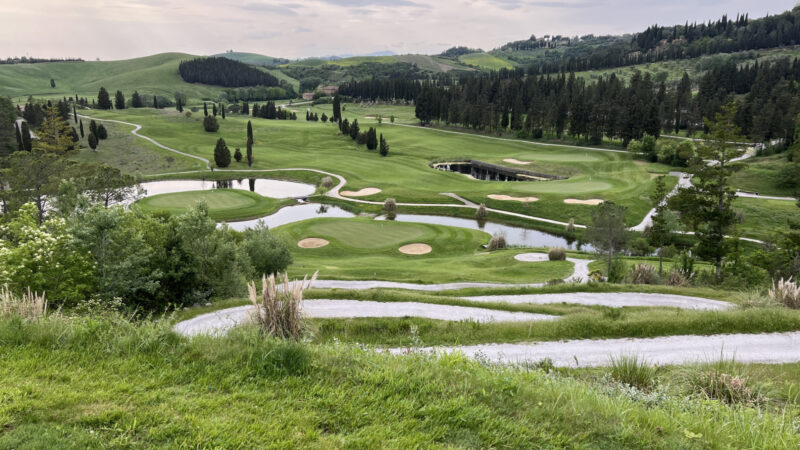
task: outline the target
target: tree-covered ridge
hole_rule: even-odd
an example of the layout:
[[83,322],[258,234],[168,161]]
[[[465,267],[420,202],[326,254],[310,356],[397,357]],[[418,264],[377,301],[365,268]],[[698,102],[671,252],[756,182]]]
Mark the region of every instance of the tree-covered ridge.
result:
[[687,23],[683,25],[665,26],[654,25],[639,33],[621,36],[600,36],[588,35],[583,37],[547,36],[508,43],[492,52],[521,64],[528,65],[530,73],[551,73],[575,71],[594,70],[660,61],[690,58],[713,54],[781,47],[800,43],[800,6],[781,14],[752,20],[746,15],[739,15],[733,20],[724,15],[719,20],[706,23]]
[[219,86],[230,87],[261,86],[275,86],[279,84],[278,79],[270,74],[259,70],[248,65],[231,59],[211,57],[212,58],[200,58],[188,61],[182,61],[179,65],[179,74],[184,81],[191,83],[200,83]]

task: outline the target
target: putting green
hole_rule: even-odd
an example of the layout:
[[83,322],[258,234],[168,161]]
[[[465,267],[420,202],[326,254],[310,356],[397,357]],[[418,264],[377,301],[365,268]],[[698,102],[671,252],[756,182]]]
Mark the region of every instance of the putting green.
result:
[[267,198],[255,193],[247,191],[230,189],[217,189],[213,190],[192,191],[157,195],[143,199],[136,203],[138,207],[148,211],[165,211],[171,214],[181,214],[199,202],[204,202],[208,207],[210,217],[216,220],[230,221],[252,219],[273,213],[285,205],[289,204],[292,200],[279,200]]
[[[514,255],[524,251],[510,250],[487,252],[481,247],[490,240],[490,235],[481,231],[437,225],[372,220],[365,218],[344,219],[332,218],[319,218],[277,227],[273,232],[287,242],[295,242],[310,236],[331,241],[326,247],[311,249],[289,246],[295,261],[288,269],[290,276],[299,276],[319,270],[321,278],[352,280],[385,280],[422,283],[441,283],[462,281],[485,282],[525,283],[544,282],[555,278],[564,279],[572,274],[573,264],[565,261],[545,262],[538,264],[527,264],[514,260]],[[397,250],[402,246],[417,243],[429,245],[433,250],[425,255],[406,255]]]

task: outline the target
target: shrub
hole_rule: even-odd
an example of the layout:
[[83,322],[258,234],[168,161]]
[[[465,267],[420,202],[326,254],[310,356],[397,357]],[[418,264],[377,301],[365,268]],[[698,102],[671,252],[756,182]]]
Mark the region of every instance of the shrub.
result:
[[205,131],[210,132],[217,132],[219,128],[219,124],[215,116],[211,115],[207,115],[203,120],[203,124]]
[[262,277],[262,290],[259,296],[254,282],[248,283],[249,298],[256,308],[254,318],[262,333],[276,338],[298,340],[303,337],[307,330],[307,325],[302,315],[302,303],[304,290],[309,289],[316,279],[318,273],[315,273],[308,281],[305,276],[302,282],[296,281],[290,284],[287,274],[281,276],[281,287],[277,286],[274,274]]
[[575,231],[575,227],[574,218],[570,218],[568,223],[566,227],[566,231],[569,233],[574,233]]
[[325,176],[327,177],[322,178],[319,184],[319,186],[323,188],[328,189],[332,188],[334,186],[334,182],[332,178],[329,176]]
[[658,278],[654,267],[645,263],[640,263],[633,267],[629,275],[629,280],[631,284],[656,284]]
[[387,220],[393,220],[396,218],[397,210],[397,205],[395,199],[391,198],[387,198],[384,204],[383,209],[385,212]]
[[13,294],[5,284],[0,290],[0,317],[20,316],[25,319],[33,320],[37,321],[46,315],[47,309],[47,303],[44,293],[41,295],[35,292],[31,292],[29,287],[28,292],[20,297]]
[[635,356],[622,356],[618,358],[612,358],[611,362],[610,373],[612,379],[620,383],[645,391],[652,389],[657,383],[657,368],[651,365],[645,360]]
[[186,111],[185,110],[184,115],[187,119],[189,119],[191,118],[193,114],[192,111]]
[[689,281],[683,274],[680,270],[676,269],[672,270],[667,277],[666,283],[670,286],[680,287],[684,287],[689,286]]
[[688,251],[684,251],[679,254],[675,263],[677,269],[687,280],[691,280],[695,274],[694,267],[695,259]]
[[735,362],[731,360],[720,360],[719,362],[712,364],[710,368],[700,369],[693,368],[687,375],[688,383],[693,392],[711,399],[719,400],[729,404],[760,404],[766,400],[759,387],[755,386],[747,377],[736,374]]
[[796,309],[800,309],[800,286],[796,283],[792,281],[791,276],[788,280],[782,279],[776,284],[773,279],[773,287],[768,292],[770,297],[777,302],[790,308]]
[[739,305],[743,308],[764,308],[777,306],[780,304],[768,295],[764,295],[763,291],[756,289],[751,289],[746,291],[742,291],[736,294]]
[[501,249],[505,249],[507,245],[505,235],[501,233],[493,236],[490,241],[488,247],[490,251],[493,251]]
[[488,214],[486,208],[485,204],[481,203],[476,211],[476,219],[481,220],[486,220]]
[[619,257],[613,259],[611,265],[607,269],[607,281],[610,283],[618,283],[623,280],[625,276],[627,271],[625,262]]
[[556,247],[550,249],[548,253],[548,257],[550,261],[566,261],[566,249],[562,247]]
[[244,231],[243,236],[243,247],[250,260],[252,271],[254,277],[278,273],[285,270],[293,261],[293,257],[284,242],[271,233],[263,221],[259,221],[255,226]]

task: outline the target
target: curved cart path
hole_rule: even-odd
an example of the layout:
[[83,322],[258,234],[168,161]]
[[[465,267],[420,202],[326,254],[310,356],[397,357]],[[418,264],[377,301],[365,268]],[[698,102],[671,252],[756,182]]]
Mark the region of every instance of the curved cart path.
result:
[[726,302],[695,297],[666,294],[638,293],[623,292],[617,293],[577,292],[573,293],[541,294],[511,295],[499,295],[463,297],[463,299],[476,302],[493,302],[515,304],[557,304],[561,303],[583,305],[596,305],[614,307],[673,307],[681,309],[702,310],[726,310],[732,308],[736,305]]
[[[491,344],[467,346],[423,348],[419,350],[440,353],[461,352],[467,356],[484,358],[494,362],[510,364],[538,362],[546,358],[552,360],[554,365],[564,367],[590,367],[611,365],[612,359],[622,356],[637,356],[648,363],[657,365],[702,363],[733,359],[741,363],[754,363],[777,364],[800,362],[800,332],[755,334],[738,334],[703,336],[692,335],[634,339],[578,340],[559,342],[549,342],[506,344]],[[409,352],[407,348],[389,349],[392,354],[403,354]]]
[[[384,302],[345,300],[321,300],[304,300],[302,308],[308,318],[353,318],[416,317],[439,320],[458,321],[469,320],[479,322],[508,322],[554,320],[557,316],[519,312],[508,312],[475,307],[469,307],[409,302]],[[218,334],[238,325],[252,322],[253,305],[247,305],[204,314],[177,324],[173,328],[177,333],[188,336],[204,334]]]

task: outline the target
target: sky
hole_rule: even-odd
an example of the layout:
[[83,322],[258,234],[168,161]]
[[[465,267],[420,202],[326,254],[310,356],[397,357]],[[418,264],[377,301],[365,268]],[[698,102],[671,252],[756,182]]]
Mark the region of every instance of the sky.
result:
[[182,52],[199,55],[209,55],[229,50],[258,53],[291,59],[320,56],[391,51],[401,54],[412,53],[435,54],[453,46],[465,46],[490,50],[511,41],[546,35],[624,34],[640,31],[655,23],[662,25],[718,19],[724,12],[733,17],[738,13],[747,13],[753,18],[779,13],[792,8],[797,1],[754,0],[471,0],[242,0],[3,0],[0,5],[0,56],[71,57],[107,60],[124,59],[166,52]]

